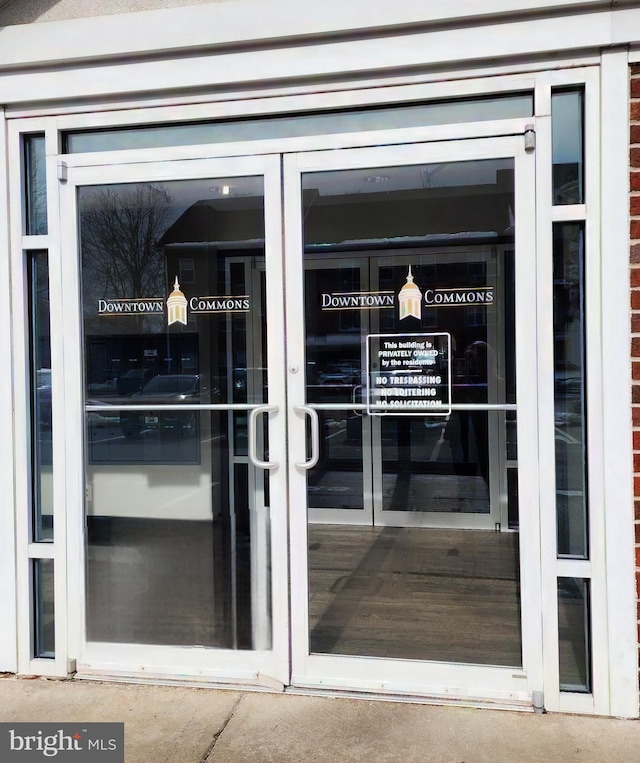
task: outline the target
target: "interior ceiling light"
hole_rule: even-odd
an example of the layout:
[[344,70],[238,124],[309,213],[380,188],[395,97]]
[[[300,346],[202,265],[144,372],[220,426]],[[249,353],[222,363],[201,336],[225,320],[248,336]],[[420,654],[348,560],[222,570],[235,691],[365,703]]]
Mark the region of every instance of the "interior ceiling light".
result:
[[366,176],[365,179],[366,182],[375,183],[382,183],[387,182],[391,177],[387,175],[372,175],[370,176]]
[[233,186],[227,185],[221,185],[219,186],[214,186],[209,189],[214,192],[223,196],[227,196],[231,195],[231,191],[235,188]]

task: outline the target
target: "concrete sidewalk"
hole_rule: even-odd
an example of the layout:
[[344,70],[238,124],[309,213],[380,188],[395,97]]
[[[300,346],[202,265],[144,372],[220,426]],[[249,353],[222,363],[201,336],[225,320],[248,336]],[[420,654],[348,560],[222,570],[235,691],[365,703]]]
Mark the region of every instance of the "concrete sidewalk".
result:
[[350,699],[176,687],[13,678],[0,676],[0,720],[52,722],[73,721],[125,721],[126,763],[325,763],[423,763],[433,761],[439,763],[534,763],[585,761],[594,763],[640,761],[640,722],[611,719],[473,709]]

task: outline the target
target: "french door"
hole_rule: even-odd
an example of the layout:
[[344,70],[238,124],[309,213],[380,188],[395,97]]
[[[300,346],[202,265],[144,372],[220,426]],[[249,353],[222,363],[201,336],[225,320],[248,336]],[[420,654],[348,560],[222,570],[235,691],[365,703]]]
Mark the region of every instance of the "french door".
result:
[[71,632],[80,673],[178,674],[237,683],[282,686],[289,680],[286,521],[286,476],[280,182],[280,158],[269,156],[248,159],[181,161],[70,168],[68,181],[61,187],[63,237],[77,256],[64,259],[66,360],[69,400],[84,401],[71,412],[68,460],[76,510],[70,524],[73,547],[84,550],[69,581],[76,604]]
[[[513,247],[496,241],[485,244],[395,248],[325,252],[321,259],[305,258],[307,400],[317,406],[321,434],[318,464],[310,471],[308,490],[310,519],[313,523],[464,527],[482,529],[517,528],[515,421],[515,362],[513,337]],[[491,298],[491,303],[446,303],[439,307],[425,307],[420,323],[428,331],[436,330],[438,316],[452,332],[454,344],[451,372],[453,410],[444,415],[403,417],[367,415],[364,411],[367,381],[366,336],[388,329],[402,336],[402,326],[392,310],[397,307],[392,285],[404,283],[410,268],[414,279],[437,282],[438,290],[426,288],[426,299],[458,293],[456,286],[468,284],[461,298]],[[366,293],[369,301],[388,301],[386,307],[362,308],[358,303],[357,292]],[[479,357],[485,348],[491,348],[490,355]]]
[[65,257],[62,272],[68,411],[67,474],[71,506],[70,547],[83,550],[70,567],[70,652],[78,655],[78,672],[192,676],[235,683],[429,694],[528,702],[542,683],[536,402],[534,169],[520,136],[503,138],[229,159],[173,160],[103,166],[72,166],[61,188],[62,238],[76,257]]
[[534,167],[520,137],[299,154],[285,158],[286,282],[292,629],[292,684],[299,686],[493,698],[527,702],[542,684],[536,405]]

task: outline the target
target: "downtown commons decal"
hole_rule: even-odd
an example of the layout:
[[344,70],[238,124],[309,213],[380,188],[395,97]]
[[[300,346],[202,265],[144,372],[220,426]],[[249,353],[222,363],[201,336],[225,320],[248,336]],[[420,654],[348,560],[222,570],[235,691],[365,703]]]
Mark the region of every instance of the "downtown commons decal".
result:
[[102,317],[117,317],[139,315],[162,315],[166,311],[168,327],[174,324],[188,325],[189,315],[217,314],[228,313],[248,313],[251,309],[251,301],[249,295],[200,296],[186,297],[181,289],[176,275],[172,290],[167,299],[160,297],[121,299],[98,299],[98,315]]
[[[368,415],[419,415],[448,416],[451,412],[451,334],[447,332],[417,333],[398,333],[389,334],[369,334],[366,341],[367,367],[366,403]],[[421,321],[423,308],[440,308],[491,305],[494,299],[493,287],[427,288],[423,294],[416,282],[410,265],[405,282],[396,295],[394,291],[324,293],[320,295],[322,311],[389,309],[397,309],[399,322],[411,318]]]
[[[365,292],[339,292],[321,293],[320,298],[321,311],[383,309],[393,309],[396,305],[396,293],[391,290]],[[424,293],[424,304],[425,308],[456,307],[493,304],[494,297],[492,285],[480,287],[436,288],[426,289]],[[406,281],[397,294],[398,316],[400,320],[411,317],[421,320],[422,316],[423,294],[414,280],[411,266],[409,266]]]

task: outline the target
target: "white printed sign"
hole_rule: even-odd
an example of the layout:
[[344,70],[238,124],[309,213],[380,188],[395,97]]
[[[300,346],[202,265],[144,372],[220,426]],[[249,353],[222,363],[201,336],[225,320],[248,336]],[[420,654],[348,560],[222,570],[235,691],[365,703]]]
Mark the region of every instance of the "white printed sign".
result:
[[451,377],[450,373],[451,335],[445,332],[425,334],[376,334],[367,336],[367,413],[371,415],[426,415],[445,416],[451,414]]

